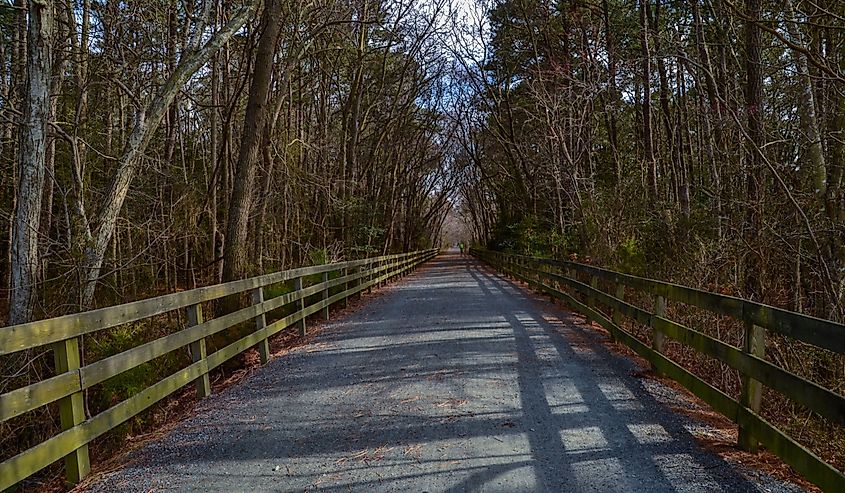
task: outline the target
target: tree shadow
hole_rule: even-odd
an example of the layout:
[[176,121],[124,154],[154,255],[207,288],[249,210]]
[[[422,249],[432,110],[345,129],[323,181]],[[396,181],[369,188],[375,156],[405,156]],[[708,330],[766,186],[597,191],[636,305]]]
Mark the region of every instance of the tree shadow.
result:
[[[136,491],[150,486],[185,491],[299,491],[313,489],[334,491],[758,491],[722,459],[701,449],[676,415],[659,403],[632,375],[634,364],[613,354],[575,325],[547,314],[516,287],[468,258],[440,256],[364,309],[330,329],[308,347],[275,360],[242,383],[204,402],[200,413],[134,455],[135,463],[105,478],[94,488],[103,491]],[[127,480],[139,476],[147,478],[140,483]]]

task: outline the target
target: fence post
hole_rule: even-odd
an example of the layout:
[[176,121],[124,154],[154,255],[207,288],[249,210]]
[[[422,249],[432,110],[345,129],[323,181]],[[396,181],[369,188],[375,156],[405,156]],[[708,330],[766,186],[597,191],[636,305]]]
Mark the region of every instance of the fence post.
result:
[[[596,306],[592,292],[591,290],[587,297],[586,303],[588,307],[592,309],[596,309]],[[591,275],[590,286],[595,289],[597,288],[598,284],[598,279],[596,275]],[[590,326],[593,322],[593,319],[586,315],[586,325]]]
[[555,291],[555,283],[549,275],[551,272],[551,265],[547,263],[542,263],[538,265],[538,279],[540,283],[548,286],[549,287],[542,290],[549,296],[550,302],[554,301],[553,291]]
[[381,272],[377,272],[383,267],[384,261],[380,260],[375,263],[376,264],[373,270],[372,277],[371,279],[376,282],[373,285],[373,290],[378,290],[381,286],[381,282],[378,280]]
[[363,277],[361,273],[363,266],[359,265],[355,267],[354,271],[357,277],[355,281],[356,295],[358,300],[360,300],[362,295],[361,291],[359,288],[363,281]]
[[[328,303],[323,309],[323,316],[324,320],[329,320],[330,316]],[[325,287],[322,293],[322,299],[324,303],[329,297],[329,288]],[[322,275],[322,283],[328,283],[329,279],[329,272],[324,272]]]
[[[657,352],[662,354],[664,352],[665,336],[662,332],[652,327],[652,348]],[[666,299],[661,295],[655,295],[654,302],[654,315],[658,317],[665,318],[666,314]],[[656,369],[652,363],[652,369],[656,371]]]
[[[211,389],[207,365],[206,363],[201,363],[202,369],[202,375],[195,380],[195,385],[197,396],[201,398],[208,397],[211,393]],[[207,356],[206,343],[205,337],[204,337],[190,344],[189,349],[193,363],[201,361],[205,362]],[[202,307],[201,304],[195,304],[186,307],[186,314],[189,328],[204,323]]]
[[546,265],[546,269],[547,277],[548,284],[553,292],[549,293],[551,299],[554,300],[558,297],[555,292],[560,292],[562,291],[559,280],[556,278],[559,274],[555,265],[550,263]]
[[[79,342],[79,337],[54,343],[54,355],[56,371],[59,374],[80,369],[81,360]],[[67,430],[85,421],[84,402],[83,392],[77,392],[58,400],[61,425],[62,430]],[[65,457],[66,482],[70,484],[79,483],[90,471],[90,465],[88,445],[84,444]]]
[[[763,328],[746,321],[745,324],[745,334],[743,346],[743,350],[749,354],[762,359],[765,355],[765,331]],[[756,413],[759,413],[761,404],[762,392],[762,384],[758,381],[742,374],[742,387],[741,391],[740,404],[746,407]],[[757,438],[750,434],[748,430],[740,426],[738,438],[738,445],[743,449],[749,452],[756,453],[758,449],[758,443]]]
[[[263,338],[256,346],[260,356],[261,363],[266,364],[270,359],[270,355],[269,342],[267,338]],[[251,300],[253,305],[257,305],[263,303],[265,300],[263,287],[257,287],[251,293]],[[262,310],[260,314],[255,317],[255,331],[263,330],[266,326],[266,319],[265,312]]]
[[[625,286],[621,283],[616,282],[615,291],[615,296],[619,301],[624,301],[625,295]],[[623,320],[622,319],[622,313],[620,309],[617,308],[613,310],[612,319],[613,324],[621,328]],[[616,340],[613,331],[610,332],[610,337],[612,341]]]
[[[558,277],[562,275],[559,265],[553,264],[548,264],[548,271],[550,275],[550,285],[554,291],[563,292],[564,289]],[[551,275],[557,276],[553,280],[551,277]],[[561,299],[562,303],[564,301]]]
[[[307,333],[306,325],[306,321],[303,315],[298,322],[300,336],[305,336]],[[294,283],[294,287],[295,291],[302,291],[303,285],[302,276],[295,278]],[[296,311],[304,312],[305,306],[305,300],[303,296],[296,303],[298,310]]]
[[[344,282],[343,292],[344,290],[345,294],[342,300],[342,304],[343,308],[348,308],[348,302],[349,294],[345,292],[349,291],[349,284],[348,280]],[[349,273],[349,269],[344,267],[341,271],[341,276],[346,277]]]

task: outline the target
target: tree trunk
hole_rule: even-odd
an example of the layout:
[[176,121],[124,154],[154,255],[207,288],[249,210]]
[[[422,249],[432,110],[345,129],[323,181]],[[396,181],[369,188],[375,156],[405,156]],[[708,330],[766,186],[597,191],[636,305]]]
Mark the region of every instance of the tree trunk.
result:
[[28,10],[28,70],[27,87],[19,157],[20,173],[14,235],[12,247],[11,273],[10,325],[24,323],[32,320],[36,278],[38,270],[40,218],[45,176],[45,160],[47,148],[47,126],[50,115],[50,80],[52,71],[53,15],[53,5],[51,0],[31,1]]
[[649,195],[651,201],[656,202],[658,195],[657,170],[657,162],[654,149],[653,131],[651,123],[651,69],[649,41],[649,31],[647,18],[648,0],[640,0],[640,15],[642,66],[643,99],[642,114],[643,145],[645,164],[646,164]]
[[254,197],[254,185],[259,157],[263,140],[263,131],[268,119],[268,98],[272,80],[273,64],[279,33],[281,29],[282,0],[268,0],[262,16],[261,31],[255,56],[254,71],[249,94],[241,138],[242,138],[234,181],[234,186],[229,211],[224,251],[223,282],[237,279],[246,274],[249,217]]
[[748,116],[749,154],[748,164],[750,169],[747,178],[746,189],[748,205],[745,220],[745,235],[747,244],[750,250],[746,258],[744,273],[745,297],[760,301],[762,296],[763,274],[764,269],[761,248],[759,239],[762,221],[763,161],[762,153],[765,142],[762,113],[761,31],[758,24],[761,16],[761,0],[746,0],[746,8],[748,17],[745,28],[746,60],[746,112]]
[[710,169],[710,181],[717,219],[716,224],[716,236],[720,241],[723,236],[723,229],[722,225],[723,219],[721,172],[718,166],[716,152],[717,141],[722,141],[721,132],[715,129],[713,123],[713,116],[715,112],[717,123],[721,118],[721,103],[716,83],[712,71],[711,60],[704,33],[699,6],[699,0],[690,0],[693,14],[696,43],[702,69],[709,105],[702,105],[702,116],[706,155]]
[[605,32],[605,39],[608,61],[608,93],[607,124],[608,138],[613,154],[613,158],[615,166],[615,176],[617,184],[621,184],[623,171],[622,164],[619,153],[617,116],[618,112],[619,102],[617,83],[617,67],[615,39],[610,22],[610,18],[609,5],[607,0],[603,0],[602,4]]
[[[801,129],[806,141],[809,165],[806,171],[811,183],[813,193],[820,204],[825,201],[827,182],[827,170],[816,110],[816,104],[812,81],[809,69],[809,65],[806,54],[791,49],[797,72],[799,91],[798,109]],[[796,13],[791,0],[787,0],[785,5],[789,19],[786,23],[788,32],[794,43],[800,46],[804,46],[804,40],[796,17]]]
[[99,228],[85,249],[82,265],[84,284],[80,302],[83,309],[92,306],[96,285],[109,241],[114,231],[118,216],[144,152],[170,105],[185,83],[247,22],[256,7],[257,1],[250,4],[231,19],[224,27],[214,34],[204,46],[197,51],[186,53],[157,95],[144,109],[136,115],[136,120],[123,154],[119,161],[117,170],[98,217]]
[[[211,177],[208,185],[210,234],[209,248],[213,264],[214,273],[219,271],[218,265],[222,260],[217,257],[218,219],[218,197],[217,193],[220,173],[222,172],[218,153],[219,141],[219,109],[220,101],[218,80],[219,76],[219,55],[216,54],[212,62],[211,81],[210,153],[209,151]],[[216,281],[220,282],[220,276],[216,276]]]

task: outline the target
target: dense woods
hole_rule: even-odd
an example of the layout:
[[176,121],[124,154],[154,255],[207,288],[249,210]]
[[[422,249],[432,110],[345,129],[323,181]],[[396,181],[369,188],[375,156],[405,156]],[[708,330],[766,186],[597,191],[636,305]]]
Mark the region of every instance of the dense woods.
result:
[[[841,322],[845,319],[845,3],[840,0],[585,1],[489,0],[452,3],[448,0],[372,0],[307,2],[299,0],[0,0],[0,281],[2,314],[13,324],[302,265],[427,247],[470,238],[488,248],[531,255],[570,258],[742,297]],[[845,362],[839,357],[776,339],[768,351],[787,367],[841,392],[845,389]],[[842,465],[842,435],[824,444],[824,422],[794,407],[773,418],[808,430],[803,440]],[[0,392],[47,370],[47,358],[29,353],[0,361]],[[696,362],[729,392],[738,393],[738,379],[713,362]],[[733,344],[740,345],[742,330],[712,319],[697,319]]]
[[[182,0],[0,0],[0,263],[0,318],[15,324],[300,266],[421,249],[435,243],[449,207],[448,195],[453,188],[443,94],[450,58],[441,37],[446,4],[436,2],[390,1],[337,2]],[[102,333],[80,342],[83,362],[95,361],[183,328],[186,320],[168,315]],[[85,394],[88,417],[185,366],[184,353],[130,371]],[[0,450],[5,459],[55,433],[59,426],[56,410],[49,408],[0,424]],[[0,394],[30,384],[54,372],[51,351],[24,351],[0,358]],[[121,433],[130,433],[149,420],[135,418]],[[237,307],[221,303],[218,314]]]
[[[460,54],[466,95],[455,110],[462,153],[461,209],[479,241],[490,248],[529,255],[571,258],[619,270],[737,296],[840,322],[845,320],[845,67],[845,2],[712,1],[558,2],[511,0],[485,3],[489,16],[467,25]],[[839,392],[845,391],[845,362],[839,355],[811,350],[796,342],[777,338],[767,341],[767,358]],[[765,416],[791,429],[818,452],[843,467],[843,434],[832,426],[770,393]],[[739,375],[715,361],[697,357],[678,345],[668,347],[672,354],[734,397],[740,393]],[[685,308],[676,315],[685,323],[740,348],[743,344],[743,326]]]
[[526,253],[564,255],[574,253],[641,274],[664,275],[734,290],[737,294],[839,321],[845,316],[845,204],[843,200],[843,162],[845,127],[845,28],[842,2],[637,2],[549,2],[522,0],[490,3],[489,25],[477,24],[477,31],[490,30],[484,44],[467,45],[462,55],[471,99],[461,108],[464,157],[473,163],[464,187],[464,210],[481,242]]
[[293,265],[400,250],[431,244],[446,212],[447,183],[440,73],[447,62],[436,32],[442,5],[407,2],[338,3],[181,1],[163,2],[33,1],[2,5],[0,95],[2,123],[2,270],[13,323],[149,295],[242,277]]

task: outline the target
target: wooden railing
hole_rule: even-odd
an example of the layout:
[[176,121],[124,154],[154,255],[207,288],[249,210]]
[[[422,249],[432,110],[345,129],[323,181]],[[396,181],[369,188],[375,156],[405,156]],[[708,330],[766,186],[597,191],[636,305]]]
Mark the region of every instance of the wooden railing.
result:
[[[484,250],[471,250],[472,254],[502,271],[564,302],[570,307],[602,325],[615,340],[625,344],[649,362],[656,371],[678,382],[717,411],[739,425],[739,446],[755,452],[759,442],[824,491],[845,492],[845,476],[769,422],[760,416],[762,385],[771,388],[825,418],[834,426],[845,426],[845,396],[800,377],[764,358],[766,329],[839,354],[845,354],[845,326],[832,322],[737,298],[571,262],[514,255]],[[663,354],[667,336],[740,372],[743,390],[738,401],[706,382]],[[678,302],[742,321],[745,330],[743,347],[736,347],[668,319],[666,313],[666,301]],[[622,315],[651,328],[651,347],[623,328]],[[626,290],[653,298],[653,313],[624,301]]]
[[[233,357],[256,346],[263,364],[270,358],[268,338],[295,324],[302,336],[306,333],[305,317],[322,311],[323,318],[328,318],[329,306],[395,276],[403,274],[435,256],[437,249],[295,269],[86,312],[20,325],[0,328],[0,356],[29,349],[51,345],[54,353],[56,375],[38,382],[0,395],[0,423],[57,401],[63,432],[0,463],[0,492],[63,458],[68,483],[76,483],[89,472],[88,443],[143,411],[177,390],[193,382],[200,398],[211,394],[209,372]],[[156,358],[187,347],[193,363],[87,420],[84,412],[83,391]],[[186,310],[187,325],[185,329],[89,364],[82,365],[79,340],[85,335],[160,315],[175,310]],[[252,296],[250,306],[219,317],[204,321],[202,303],[248,292]],[[253,319],[256,328],[247,335],[209,354],[206,350],[206,338]],[[294,280],[294,291],[265,300],[265,287]],[[265,314],[294,303],[296,311],[268,325]],[[303,277],[322,274],[322,282],[308,287],[303,285]],[[309,297],[320,299],[306,306]]]

